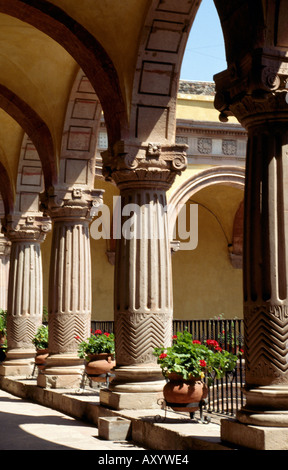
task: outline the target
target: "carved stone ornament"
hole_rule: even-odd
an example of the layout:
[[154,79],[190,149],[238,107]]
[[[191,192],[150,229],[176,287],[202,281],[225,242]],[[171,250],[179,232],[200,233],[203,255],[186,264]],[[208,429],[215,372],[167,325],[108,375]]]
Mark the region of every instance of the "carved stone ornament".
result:
[[212,139],[210,138],[199,138],[198,141],[197,145],[198,151],[202,154],[210,154],[212,151]]
[[244,308],[244,318],[246,342],[246,347],[245,356],[247,372],[247,380],[253,383],[257,378],[257,383],[262,385],[269,384],[272,377],[274,383],[286,383],[288,371],[287,356],[288,352],[287,345],[288,321],[288,305],[276,305],[262,303],[262,305],[246,304]]
[[73,188],[70,190],[57,190],[52,187],[49,191],[40,195],[42,213],[49,215],[52,219],[67,218],[80,218],[90,220],[94,215],[95,210],[103,204],[103,190],[90,190],[79,188]]
[[168,187],[173,183],[175,176],[185,170],[187,166],[186,150],[189,147],[185,144],[166,145],[157,143],[142,144],[138,146],[120,141],[116,144],[112,152],[108,150],[102,153],[103,163],[103,174],[107,180],[114,180],[116,184],[127,184],[131,186],[134,182],[138,184],[142,181],[146,185],[152,184],[153,186],[157,182],[161,185]]
[[50,219],[48,217],[36,216],[21,216],[15,214],[9,215],[4,219],[2,221],[2,233],[11,241],[20,241],[41,242],[45,240],[46,234],[50,231],[52,227]]
[[216,75],[215,80],[216,85],[215,106],[220,112],[219,120],[223,122],[227,122],[229,116],[234,115],[245,128],[263,121],[263,117],[275,112],[279,113],[279,118],[283,112],[287,113],[288,107],[287,93],[288,91],[287,83],[288,77],[288,59],[283,55],[274,56],[272,50],[266,49],[256,51],[251,55],[245,57],[240,64],[230,64],[227,70]]
[[222,150],[224,155],[234,155],[236,154],[237,146],[237,142],[234,140],[226,140],[226,139],[222,141]]
[[132,364],[136,363],[140,364],[157,362],[153,353],[154,347],[160,344],[170,345],[172,334],[172,313],[141,313],[135,312],[131,313],[127,312],[125,313],[117,312],[115,322],[117,342],[117,349],[116,353],[122,364]]

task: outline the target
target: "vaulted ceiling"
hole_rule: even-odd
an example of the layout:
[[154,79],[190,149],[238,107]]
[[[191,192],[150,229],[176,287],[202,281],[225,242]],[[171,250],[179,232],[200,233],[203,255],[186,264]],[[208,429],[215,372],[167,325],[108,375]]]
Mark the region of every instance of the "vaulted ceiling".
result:
[[[13,207],[13,196],[15,192],[19,159],[24,133],[28,134],[38,151],[43,166],[46,188],[57,180],[65,119],[71,91],[79,70],[83,70],[94,88],[101,103],[107,125],[109,145],[132,135],[134,139],[145,138],[146,128],[138,132],[134,131],[141,106],[151,109],[158,106],[167,110],[167,142],[173,139],[176,100],[181,63],[190,29],[200,4],[200,0],[80,0],[0,0],[0,178],[5,182],[2,197],[7,196],[6,209]],[[236,17],[235,11],[241,9],[243,21],[252,22],[257,18],[256,29],[250,28],[249,47],[256,37],[259,42],[263,34],[264,15],[267,1],[253,1],[255,8],[250,9],[248,0],[230,0],[228,9],[226,1],[216,0],[215,4],[220,14],[225,36],[230,41],[227,47],[227,55],[231,61],[237,46],[237,37],[241,35],[240,28],[234,34],[230,27]],[[163,76],[163,91],[156,83]]]

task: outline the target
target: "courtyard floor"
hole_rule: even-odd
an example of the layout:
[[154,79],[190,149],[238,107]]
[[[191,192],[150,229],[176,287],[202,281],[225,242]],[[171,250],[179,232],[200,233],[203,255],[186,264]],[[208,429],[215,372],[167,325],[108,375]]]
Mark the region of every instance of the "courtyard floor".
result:
[[[99,390],[87,388],[83,391],[75,390],[44,389],[37,387],[35,379],[15,379],[1,377],[0,382],[0,450],[62,450],[66,449],[81,450],[117,451],[126,452],[136,450],[145,452],[145,449],[163,451],[220,450],[237,450],[220,441],[220,417],[216,415],[209,415],[211,422],[203,423],[198,420],[200,416],[197,412],[193,421],[188,414],[181,414],[159,409],[151,410],[128,410],[116,411],[101,406],[99,400]],[[98,434],[99,417],[117,416],[130,420],[130,431],[128,440],[116,441],[100,438]],[[203,416],[207,417],[207,412]]]

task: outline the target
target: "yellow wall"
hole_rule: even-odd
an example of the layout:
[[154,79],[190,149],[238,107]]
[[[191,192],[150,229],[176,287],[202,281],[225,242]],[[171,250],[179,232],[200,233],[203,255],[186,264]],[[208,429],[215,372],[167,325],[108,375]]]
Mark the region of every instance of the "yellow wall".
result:
[[[176,119],[185,119],[198,121],[202,121],[219,122],[219,111],[216,110],[214,106],[214,96],[204,95],[199,95],[179,93],[177,97]],[[229,123],[234,124],[239,124],[238,120],[234,117],[229,117]]]
[[233,268],[230,262],[227,244],[232,242],[232,233],[234,216],[243,198],[243,192],[239,189],[226,186],[216,185],[201,190],[193,196],[193,203],[198,203],[198,222],[199,226],[198,237],[198,247],[192,251],[179,251],[172,255],[174,302],[174,319],[209,319],[224,313],[224,318],[242,318],[242,270]]
[[[102,239],[96,240],[91,237],[92,280],[92,320],[113,320],[114,316],[114,304],[113,300],[114,290],[114,266],[109,263],[106,253],[106,251],[110,249],[109,240]],[[119,191],[114,184],[105,182],[106,181],[95,179],[95,188],[105,190],[104,197],[103,195],[104,204],[110,208],[110,214],[112,214],[113,201],[113,197],[118,195]]]

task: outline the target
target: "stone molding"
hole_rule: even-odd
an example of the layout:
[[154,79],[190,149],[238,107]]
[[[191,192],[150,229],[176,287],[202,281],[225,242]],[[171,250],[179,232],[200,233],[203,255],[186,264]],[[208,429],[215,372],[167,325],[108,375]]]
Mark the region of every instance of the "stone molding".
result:
[[179,144],[169,145],[158,143],[150,143],[138,145],[121,141],[113,148],[113,153],[108,150],[102,153],[103,163],[103,174],[107,180],[113,180],[118,185],[122,187],[140,186],[144,187],[157,185],[157,187],[165,189],[169,188],[173,182],[176,176],[186,169],[187,165],[186,151],[188,146],[185,144]]
[[[287,100],[288,60],[286,56],[280,53],[277,55],[268,48],[265,48],[254,51],[251,55],[246,56],[240,63],[230,65],[227,70],[215,76],[216,87],[215,106],[220,112],[219,120],[223,122],[227,122],[229,116],[234,115],[246,129],[262,122],[270,115],[273,120],[283,120],[283,116],[287,117]],[[277,116],[274,114],[277,110]]]
[[96,210],[102,203],[104,190],[98,190],[76,187],[68,190],[52,188],[47,192],[40,195],[41,203],[41,207],[44,213],[45,214],[50,216],[52,220],[69,219],[81,219],[89,221],[93,218],[93,210]]
[[40,243],[44,241],[47,233],[51,230],[52,226],[49,218],[43,217],[40,215],[23,215],[19,216],[15,214],[11,215],[7,215],[6,218],[2,219],[2,233],[12,242],[36,242]]

